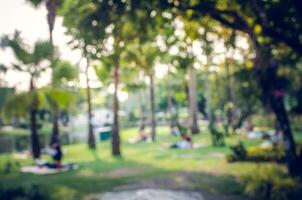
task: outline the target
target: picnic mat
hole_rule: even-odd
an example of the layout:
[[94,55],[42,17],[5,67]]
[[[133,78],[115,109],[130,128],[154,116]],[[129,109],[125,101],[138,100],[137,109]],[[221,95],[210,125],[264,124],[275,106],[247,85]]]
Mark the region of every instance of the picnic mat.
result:
[[46,167],[32,166],[26,166],[21,168],[21,172],[24,173],[28,173],[40,175],[46,175],[62,173],[72,170],[78,169],[78,165],[74,164],[70,165],[70,164],[66,165],[62,165],[64,166],[60,168],[50,168]]

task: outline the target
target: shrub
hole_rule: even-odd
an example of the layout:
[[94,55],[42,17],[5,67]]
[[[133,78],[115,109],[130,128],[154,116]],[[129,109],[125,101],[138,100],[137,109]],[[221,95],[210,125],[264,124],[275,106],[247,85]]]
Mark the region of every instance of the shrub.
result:
[[213,145],[216,146],[223,146],[225,145],[224,134],[217,130],[216,128],[212,127],[211,126],[210,131]]
[[241,160],[246,160],[247,156],[247,152],[242,142],[237,143],[239,144],[230,147],[232,151],[232,153],[228,155],[227,156],[227,160],[230,162]]
[[285,154],[283,146],[279,145],[280,146],[273,146],[265,147],[257,146],[248,148],[247,152],[248,156],[247,160],[252,161],[269,161],[284,162],[285,160]]
[[279,168],[275,166],[266,166],[252,173],[247,174],[241,177],[241,181],[244,186],[244,193],[253,199],[262,200],[294,200],[302,198],[302,189],[301,184],[296,181],[292,178],[287,175],[284,171]]
[[265,161],[284,162],[285,160],[285,154],[283,146],[279,145],[280,146],[275,146],[263,147],[259,146],[249,147],[247,150],[244,146],[242,142],[238,144],[233,146],[231,146],[232,153],[228,155],[227,154],[227,159],[229,162],[240,161],[252,161],[261,162]]

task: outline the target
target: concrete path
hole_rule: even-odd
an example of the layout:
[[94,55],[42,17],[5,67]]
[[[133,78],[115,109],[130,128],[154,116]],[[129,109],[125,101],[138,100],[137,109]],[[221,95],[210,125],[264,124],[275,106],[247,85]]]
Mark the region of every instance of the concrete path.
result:
[[138,190],[129,191],[113,192],[106,193],[99,199],[102,200],[204,200],[203,196],[199,193],[195,192],[175,191],[173,190],[153,189],[140,189]]

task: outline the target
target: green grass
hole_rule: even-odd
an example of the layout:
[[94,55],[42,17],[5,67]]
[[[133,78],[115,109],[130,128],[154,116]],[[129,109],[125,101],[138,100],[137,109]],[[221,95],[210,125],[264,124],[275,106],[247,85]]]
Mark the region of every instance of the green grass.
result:
[[[116,187],[127,184],[132,184],[144,180],[152,180],[158,178],[177,179],[178,176],[185,176],[189,180],[190,188],[194,190],[204,189],[223,194],[239,194],[243,191],[237,180],[243,174],[250,173],[254,170],[258,169],[259,164],[247,162],[228,163],[224,157],[230,150],[228,146],[236,143],[241,140],[248,146],[259,144],[260,140],[248,140],[242,136],[238,135],[227,138],[225,147],[212,147],[210,135],[206,132],[193,137],[194,143],[202,145],[202,148],[189,150],[169,149],[162,147],[164,143],[175,143],[180,138],[170,136],[168,127],[159,127],[157,131],[158,135],[156,143],[151,143],[129,144],[127,140],[138,137],[138,130],[133,128],[121,131],[122,143],[122,158],[115,158],[111,156],[111,146],[109,141],[98,143],[97,151],[92,151],[87,148],[86,144],[79,144],[64,146],[65,155],[64,162],[72,162],[79,163],[80,167],[78,170],[56,175],[40,176],[36,175],[24,174],[16,172],[6,174],[2,173],[8,160],[19,162],[21,166],[30,165],[32,160],[17,160],[12,158],[12,155],[6,154],[0,155],[0,166],[1,174],[0,184],[10,185],[23,184],[37,184],[46,188],[58,199],[62,198],[67,199],[82,199],[85,195],[100,193],[112,190]],[[119,169],[123,169],[132,172],[125,176],[106,176],[107,173],[113,172]],[[273,165],[269,163],[261,165]]]

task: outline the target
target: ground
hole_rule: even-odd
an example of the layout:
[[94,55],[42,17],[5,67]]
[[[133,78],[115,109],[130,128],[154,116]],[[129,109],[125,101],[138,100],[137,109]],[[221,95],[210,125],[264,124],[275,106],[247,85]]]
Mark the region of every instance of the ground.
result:
[[[128,129],[121,132],[122,140],[122,157],[118,158],[111,157],[111,147],[109,141],[98,143],[97,150],[93,151],[89,150],[86,144],[76,144],[64,146],[65,155],[64,162],[74,162],[79,164],[80,169],[61,174],[44,176],[24,174],[17,172],[6,174],[1,173],[1,177],[0,184],[5,184],[6,186],[20,184],[36,184],[45,187],[52,195],[58,199],[95,199],[106,192],[115,191],[135,190],[144,188],[165,189],[180,191],[192,191],[201,193],[206,200],[210,200],[247,199],[242,194],[243,190],[239,180],[240,176],[253,171],[264,165],[274,165],[270,163],[258,165],[260,164],[246,162],[227,163],[225,156],[230,150],[228,146],[236,143],[242,139],[247,146],[258,144],[261,141],[255,140],[247,140],[244,136],[238,135],[232,136],[226,140],[227,146],[223,147],[213,147],[210,143],[210,137],[207,132],[203,132],[193,138],[194,143],[202,147],[191,150],[186,150],[168,149],[162,144],[175,142],[178,138],[169,135],[169,129],[166,127],[159,127],[158,132],[157,143],[128,144],[128,140],[137,136],[138,129]],[[5,164],[8,160],[12,159],[11,155],[4,154],[0,156],[0,166],[3,170]],[[31,159],[19,160],[14,159],[14,162],[18,162],[21,166],[28,165],[32,163]],[[279,168],[285,168],[281,164]]]

